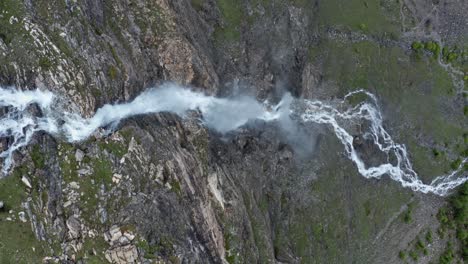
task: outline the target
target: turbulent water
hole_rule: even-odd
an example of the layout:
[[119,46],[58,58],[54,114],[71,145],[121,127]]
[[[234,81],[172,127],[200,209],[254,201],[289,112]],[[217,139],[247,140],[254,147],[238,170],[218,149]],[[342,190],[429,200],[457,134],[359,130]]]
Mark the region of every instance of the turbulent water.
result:
[[[13,162],[12,156],[15,151],[27,145],[36,131],[43,131],[69,142],[78,142],[86,139],[101,127],[116,127],[119,121],[131,116],[159,112],[173,112],[183,117],[188,110],[198,110],[201,114],[203,123],[208,127],[223,133],[234,130],[254,119],[273,121],[297,116],[296,121],[306,123],[311,122],[329,125],[343,145],[348,157],[355,163],[360,174],[367,178],[379,178],[384,175],[388,175],[394,180],[416,191],[445,195],[452,189],[468,180],[468,176],[463,174],[462,168],[467,159],[463,161],[461,166],[450,174],[438,177],[429,184],[423,183],[413,169],[405,146],[394,142],[382,125],[382,118],[375,96],[365,91],[356,91],[349,94],[341,102],[329,103],[318,101],[293,99],[287,94],[277,106],[261,103],[250,97],[244,96],[229,98],[218,98],[200,93],[172,84],[166,84],[157,88],[147,90],[130,102],[122,104],[106,105],[99,109],[92,118],[86,119],[75,113],[64,111],[60,106],[60,98],[48,91],[24,91],[0,88],[0,105],[4,113],[0,121],[0,138],[6,138],[8,143],[0,154],[3,159],[3,172],[7,173]],[[366,123],[367,131],[363,132],[363,137],[371,140],[388,158],[395,157],[395,161],[381,164],[377,166],[367,166],[353,145],[354,138],[346,127],[350,123],[359,124]],[[345,100],[359,92],[368,96],[368,100],[351,108]],[[33,105],[37,106],[40,111],[34,111]]]

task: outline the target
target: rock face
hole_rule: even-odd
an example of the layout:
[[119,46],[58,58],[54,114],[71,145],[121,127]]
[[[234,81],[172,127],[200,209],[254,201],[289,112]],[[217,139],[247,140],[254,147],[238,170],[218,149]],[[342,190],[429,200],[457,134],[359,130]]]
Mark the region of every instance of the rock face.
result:
[[[189,113],[183,119],[168,112],[131,118],[122,122],[113,134],[73,144],[38,132],[31,145],[15,154],[16,167],[8,178],[0,179],[0,231],[2,238],[1,259],[7,262],[36,263],[39,258],[49,263],[400,263],[399,252],[413,252],[418,240],[438,229],[437,210],[445,203],[443,198],[413,193],[388,179],[368,180],[361,177],[352,163],[344,157],[342,147],[326,126],[302,127],[306,133],[292,140],[274,123],[252,122],[237,131],[223,136],[202,126],[198,113]],[[220,96],[248,94],[275,102],[286,91],[297,97],[334,100],[352,89],[368,89],[377,95],[392,135],[408,146],[417,170],[429,180],[448,170],[450,161],[458,157],[464,138],[463,96],[466,54],[449,63],[442,58],[435,59],[430,50],[411,51],[411,42],[435,40],[454,51],[466,45],[466,1],[421,1],[342,1],[152,0],[20,1],[4,0],[0,5],[0,85],[54,90],[67,101],[63,107],[89,117],[103,104],[130,100],[145,89],[166,81],[174,82]],[[376,164],[383,159],[356,128],[355,145],[364,159]],[[428,254],[417,253],[422,264],[437,259],[445,247],[448,238],[439,238],[427,243]],[[444,157],[433,158],[434,149],[444,151]],[[9,144],[9,139],[1,139],[1,148]],[[402,221],[408,213],[412,215],[411,221]]]

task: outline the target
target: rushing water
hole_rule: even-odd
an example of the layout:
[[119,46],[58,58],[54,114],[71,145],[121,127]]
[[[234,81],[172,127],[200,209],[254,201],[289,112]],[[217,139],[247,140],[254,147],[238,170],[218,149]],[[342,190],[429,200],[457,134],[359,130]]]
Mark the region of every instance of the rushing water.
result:
[[[423,183],[413,169],[405,146],[395,142],[384,128],[376,97],[372,94],[361,90],[350,93],[340,102],[332,104],[320,101],[294,99],[287,94],[277,106],[270,106],[247,96],[241,96],[230,98],[216,98],[172,84],[165,84],[157,88],[145,91],[129,103],[106,105],[96,111],[94,116],[88,119],[81,117],[78,113],[66,112],[60,106],[60,98],[49,91],[24,91],[0,88],[0,107],[5,108],[5,113],[0,120],[0,138],[9,138],[9,144],[0,155],[4,159],[3,170],[6,174],[13,163],[12,154],[29,143],[35,132],[43,131],[69,142],[75,142],[85,140],[99,128],[108,126],[115,127],[120,120],[136,115],[163,112],[173,112],[183,117],[188,110],[197,110],[201,112],[203,125],[223,133],[234,130],[253,119],[272,121],[296,116],[303,123],[311,122],[329,125],[343,145],[348,157],[355,163],[360,174],[367,178],[377,178],[386,175],[415,191],[445,195],[452,189],[468,180],[462,169],[466,159],[459,168],[448,175],[439,176],[429,184]],[[346,123],[367,123],[368,130],[363,135],[370,140],[388,157],[396,157],[396,162],[383,163],[377,166],[367,166],[353,146],[353,137],[346,128]],[[358,93],[367,94],[368,100],[352,107],[345,103],[348,97]],[[28,108],[36,104],[42,114],[39,117]],[[349,106],[340,111],[345,106]]]

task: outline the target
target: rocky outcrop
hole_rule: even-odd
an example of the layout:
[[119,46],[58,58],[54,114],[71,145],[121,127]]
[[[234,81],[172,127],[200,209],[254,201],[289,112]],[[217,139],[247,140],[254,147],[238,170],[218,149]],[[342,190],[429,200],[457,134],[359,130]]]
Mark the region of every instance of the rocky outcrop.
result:
[[[345,158],[342,147],[331,134],[328,127],[299,125],[297,129],[307,131],[292,139],[276,124],[253,121],[233,133],[221,135],[200,124],[200,114],[195,111],[182,118],[169,113],[140,116],[123,121],[113,133],[96,133],[88,140],[71,144],[51,135],[37,134],[32,145],[15,154],[16,167],[2,188],[0,199],[0,230],[28,234],[33,230],[36,239],[10,240],[2,256],[9,260],[79,263],[352,263],[400,262],[397,253],[427,230],[436,230],[438,221],[430,217],[444,203],[441,199],[414,194],[387,180],[367,180],[359,176],[354,165]],[[330,6],[331,1],[130,0],[66,1],[61,2],[5,0],[1,5],[0,24],[0,84],[27,89],[37,88],[54,90],[64,98],[64,109],[76,111],[88,117],[104,104],[131,100],[144,89],[165,81],[175,82],[221,96],[246,93],[274,102],[287,90],[297,97],[327,99],[340,98],[347,89],[362,88],[376,90],[385,109],[399,110],[418,108],[403,98],[424,102],[411,92],[426,89],[436,94],[437,87],[425,87],[431,76],[418,77],[425,68],[431,75],[444,76],[431,65],[413,64],[414,54],[409,54],[410,43],[393,32],[401,11],[405,16],[421,1],[400,1],[397,9],[390,3],[348,1],[339,7]],[[364,160],[373,163],[382,159],[356,127],[354,145]],[[405,132],[419,129],[426,124],[413,121],[392,129],[399,139],[406,140]],[[413,222],[403,224],[400,217],[414,203],[419,203]],[[407,117],[425,119],[417,114],[388,115],[390,125]],[[435,125],[430,127],[436,136],[451,137],[459,131],[441,130]],[[432,245],[432,257],[442,252],[445,240],[436,240]],[[351,19],[346,13],[360,13],[364,9],[366,16]],[[376,83],[393,87],[379,90]],[[404,69],[404,74],[392,72],[393,68]],[[9,144],[9,139],[1,139],[1,147]],[[458,11],[455,20],[463,21]],[[434,83],[449,83],[445,78]],[[418,161],[428,160],[426,153]],[[445,5],[441,11],[453,10]],[[439,102],[431,97],[426,102]]]

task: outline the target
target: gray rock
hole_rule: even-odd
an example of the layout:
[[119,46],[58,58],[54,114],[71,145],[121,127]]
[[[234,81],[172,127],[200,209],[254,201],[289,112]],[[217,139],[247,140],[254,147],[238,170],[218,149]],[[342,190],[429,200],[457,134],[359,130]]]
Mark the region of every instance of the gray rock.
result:
[[83,150],[77,149],[75,153],[75,157],[76,161],[80,163],[82,162],[85,155],[86,154],[82,151]]
[[68,231],[69,237],[72,239],[76,239],[80,237],[81,233],[81,224],[80,220],[73,216],[71,216],[67,219],[66,224]]

